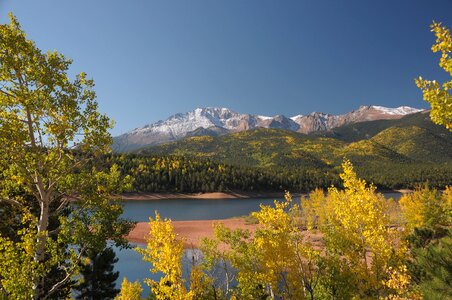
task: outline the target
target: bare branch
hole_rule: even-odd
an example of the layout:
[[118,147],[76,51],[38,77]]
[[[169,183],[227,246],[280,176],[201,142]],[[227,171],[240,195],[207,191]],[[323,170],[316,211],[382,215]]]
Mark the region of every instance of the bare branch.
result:
[[51,215],[58,215],[62,209],[64,209],[69,201],[69,198],[67,197],[66,196],[58,207]]
[[2,202],[12,204],[18,206],[22,208],[24,206],[21,203],[16,200],[7,198],[0,198],[0,202]]
[[7,92],[2,89],[0,89],[0,92],[6,96],[9,97],[14,98],[14,95]]
[[79,254],[77,257],[73,267],[66,271],[66,275],[63,279],[52,286],[52,287],[42,299],[47,299],[69,280],[74,274],[77,266],[80,261],[82,256],[87,248],[84,245],[80,250]]
[[61,231],[61,227],[59,227],[55,229],[48,232],[49,236],[53,236]]

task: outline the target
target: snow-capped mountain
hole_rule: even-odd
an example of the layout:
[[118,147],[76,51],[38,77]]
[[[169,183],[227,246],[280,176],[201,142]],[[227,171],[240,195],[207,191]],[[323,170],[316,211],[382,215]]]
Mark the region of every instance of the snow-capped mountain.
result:
[[306,116],[298,115],[291,118],[294,121],[299,125],[299,129],[297,131],[305,134],[318,131],[328,130],[348,124],[369,121],[388,119],[397,119],[406,115],[419,112],[424,110],[405,106],[394,108],[390,108],[379,106],[360,106],[359,108],[343,115],[334,115],[318,112],[314,112]]
[[165,120],[134,129],[129,132],[114,138],[114,149],[118,151],[130,151],[148,145],[154,145],[177,140],[188,136],[201,135],[209,135],[213,136],[252,129],[257,127],[285,129],[307,134],[313,132],[327,130],[347,124],[352,123],[384,119],[393,119],[400,118],[406,115],[422,111],[423,110],[404,106],[393,108],[388,108],[380,106],[361,106],[357,110],[341,115],[334,115],[316,112],[306,115],[297,115],[290,118],[282,115],[277,115],[272,117],[259,115],[237,113],[227,108],[216,108],[212,107],[198,108],[189,112],[176,114]]

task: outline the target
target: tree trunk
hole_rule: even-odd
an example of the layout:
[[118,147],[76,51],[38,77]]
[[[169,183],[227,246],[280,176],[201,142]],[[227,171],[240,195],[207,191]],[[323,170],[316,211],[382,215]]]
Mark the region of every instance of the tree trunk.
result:
[[[34,259],[39,263],[45,263],[45,254],[47,238],[47,233],[49,217],[49,203],[48,196],[47,196],[40,200],[40,214],[38,222],[37,231],[36,249],[34,255]],[[38,278],[34,284],[34,299],[39,299],[44,293],[43,288],[43,284],[44,278]]]

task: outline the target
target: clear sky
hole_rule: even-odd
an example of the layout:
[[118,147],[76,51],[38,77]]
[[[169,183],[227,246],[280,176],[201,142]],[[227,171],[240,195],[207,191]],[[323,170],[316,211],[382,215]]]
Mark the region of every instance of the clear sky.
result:
[[95,81],[101,110],[116,120],[116,126],[112,133],[116,135],[142,125],[164,119],[177,112],[185,112],[198,107],[215,106],[228,107],[238,112],[269,115],[282,114],[289,116],[317,111],[336,114],[347,112],[361,105],[373,104],[393,107],[403,105],[427,108],[413,80],[417,75],[442,81],[446,79],[446,73],[438,67],[438,55],[429,50],[435,39],[429,29],[432,20],[440,21],[452,29],[452,0],[419,1],[411,0],[338,1],[306,0],[291,1],[243,0],[180,0],[142,1],[84,0],[71,1],[53,0],[0,0],[0,22],[6,23],[9,10],[15,14],[30,38],[43,50],[57,50],[74,60],[72,72],[86,71]]

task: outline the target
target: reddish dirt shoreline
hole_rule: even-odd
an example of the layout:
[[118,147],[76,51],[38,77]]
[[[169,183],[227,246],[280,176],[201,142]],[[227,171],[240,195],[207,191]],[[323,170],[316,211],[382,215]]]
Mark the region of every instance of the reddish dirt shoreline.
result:
[[[236,199],[259,198],[281,198],[284,196],[284,192],[271,192],[267,193],[247,192],[213,192],[211,193],[126,193],[119,195],[121,200],[135,200],[139,201],[144,200],[151,200],[174,199]],[[301,196],[301,194],[295,194],[292,196],[297,197]]]
[[[184,240],[184,247],[188,249],[193,248],[197,248],[202,238],[206,237],[213,238],[213,223],[223,223],[224,226],[233,229],[248,229],[253,234],[259,225],[255,224],[246,224],[245,219],[243,218],[231,218],[233,219],[213,220],[203,220],[181,221],[173,221],[174,231],[180,238]],[[145,244],[149,233],[149,223],[145,222],[139,222],[136,226],[129,234],[126,238],[128,241],[138,243]],[[319,231],[313,230],[315,231],[303,231],[302,233],[304,241],[311,244],[316,249],[322,249],[324,242],[322,236]]]
[[[236,199],[259,198],[280,198],[284,197],[284,192],[261,192],[263,193],[255,192],[214,192],[210,193],[125,193],[117,196],[116,198],[127,201],[143,201],[152,200],[175,199]],[[382,190],[377,192],[384,193],[400,193],[405,194],[413,191],[405,188],[400,190]],[[293,192],[292,197],[296,199],[308,194],[294,193]]]
[[[197,247],[203,237],[213,238],[213,223],[222,223],[227,227],[233,229],[241,228],[250,230],[253,233],[258,226],[255,224],[246,224],[245,219],[241,218],[230,218],[232,219],[214,220],[202,220],[174,221],[172,222],[175,231],[181,238],[185,240],[185,248]],[[284,193],[226,193],[214,192],[216,193],[201,193],[195,194],[173,193],[169,194],[151,193],[131,193],[120,195],[122,200],[144,201],[149,200],[176,199],[234,199],[239,198],[243,199],[250,198],[282,198]],[[145,244],[149,233],[149,223],[145,222],[139,222],[126,238],[128,241],[132,242]],[[306,232],[306,239],[317,245],[322,238],[316,234]],[[406,193],[412,190],[398,190],[393,192]],[[301,194],[292,194],[294,199],[300,198]]]
[[[181,221],[172,221],[175,233],[181,238],[185,240],[184,244],[186,248],[198,247],[200,240],[204,237],[213,238],[213,223],[222,223],[227,227],[231,229],[239,229],[237,228],[247,229],[253,232],[256,229],[257,225],[253,224],[246,224],[244,218],[232,218],[234,219],[214,220],[203,220]],[[129,242],[145,243],[149,233],[149,223],[145,222],[139,222],[126,238]]]

